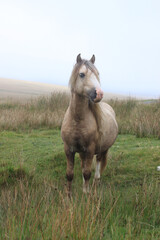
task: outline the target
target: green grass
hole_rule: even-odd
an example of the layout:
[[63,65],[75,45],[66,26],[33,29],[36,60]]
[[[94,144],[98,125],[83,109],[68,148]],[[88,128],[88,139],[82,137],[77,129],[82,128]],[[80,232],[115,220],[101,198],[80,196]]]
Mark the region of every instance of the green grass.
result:
[[21,168],[25,169],[26,173],[30,173],[34,175],[38,178],[44,177],[48,177],[55,181],[56,173],[65,168],[64,154],[63,149],[63,145],[62,141],[60,137],[60,131],[55,129],[53,130],[45,130],[34,130],[29,132],[25,132],[16,133],[18,132],[5,131],[1,133],[0,143],[0,147],[1,151],[0,154],[1,164],[0,168],[2,171],[6,171],[9,169],[14,169]]
[[11,131],[2,131],[0,134],[0,239],[94,239],[152,239],[156,240],[160,239],[160,172],[157,171],[157,166],[160,165],[160,140],[152,138],[137,138],[132,135],[119,135],[115,143],[111,149],[109,155],[107,168],[102,176],[100,186],[96,187],[92,186],[93,175],[92,173],[91,186],[92,190],[90,195],[85,196],[82,192],[82,178],[80,162],[78,155],[76,156],[73,186],[73,197],[70,203],[66,198],[65,187],[66,180],[65,177],[66,165],[66,161],[59,129],[38,129],[40,130],[21,131],[17,132]]

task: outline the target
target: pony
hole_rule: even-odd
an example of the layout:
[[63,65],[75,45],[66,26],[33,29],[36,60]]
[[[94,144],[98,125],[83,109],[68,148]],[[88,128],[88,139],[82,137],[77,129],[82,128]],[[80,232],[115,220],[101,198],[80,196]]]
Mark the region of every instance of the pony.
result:
[[74,161],[75,153],[79,153],[81,162],[83,181],[83,193],[89,193],[89,182],[91,175],[92,163],[95,155],[96,160],[95,173],[94,180],[99,181],[101,175],[106,166],[108,149],[112,146],[115,141],[118,134],[118,126],[115,117],[115,113],[111,106],[106,103],[101,101],[103,97],[103,91],[101,90],[99,73],[94,64],[95,62],[95,55],[89,60],[82,59],[80,53],[77,57],[70,79],[69,84],[71,92],[71,99],[63,120],[61,130],[61,136],[64,143],[64,149],[67,160],[67,168],[66,172],[67,184],[67,192],[70,197],[71,193],[71,187],[74,174]]

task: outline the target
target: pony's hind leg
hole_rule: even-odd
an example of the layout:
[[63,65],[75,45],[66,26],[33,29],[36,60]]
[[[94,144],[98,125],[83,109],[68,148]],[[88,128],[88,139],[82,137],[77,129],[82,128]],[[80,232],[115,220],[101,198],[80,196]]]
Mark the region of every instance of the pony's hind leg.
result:
[[106,151],[102,153],[101,161],[100,174],[102,174],[107,164],[107,158],[108,150],[106,150]]
[[65,152],[67,159],[67,168],[66,172],[67,184],[67,194],[70,198],[71,196],[71,187],[74,174],[74,159],[75,153],[71,152],[67,146],[65,146]]
[[99,182],[100,180],[100,176],[104,170],[106,166],[107,162],[107,154],[108,150],[102,153],[98,154],[97,153],[96,160],[95,175],[94,177],[95,181],[95,182]]

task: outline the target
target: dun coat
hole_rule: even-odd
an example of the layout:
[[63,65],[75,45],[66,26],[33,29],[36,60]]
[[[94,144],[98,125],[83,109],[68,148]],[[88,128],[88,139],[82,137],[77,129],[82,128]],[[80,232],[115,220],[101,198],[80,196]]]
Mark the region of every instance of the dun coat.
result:
[[116,139],[118,132],[118,128],[116,120],[114,111],[111,106],[101,101],[103,97],[103,93],[100,86],[100,82],[99,73],[97,69],[94,64],[95,60],[94,54],[89,61],[81,59],[80,53],[77,57],[77,61],[74,67],[71,75],[69,84],[71,89],[71,98],[69,106],[67,110],[63,121],[61,130],[61,134],[64,144],[64,148],[67,160],[67,169],[66,173],[67,181],[67,187],[68,195],[72,194],[71,193],[71,186],[73,178],[74,170],[74,161],[75,153],[78,152],[80,156],[83,176],[83,192],[89,192],[89,180],[91,176],[91,170],[92,162],[95,155],[96,157],[95,182],[100,179],[100,175],[103,171],[107,163],[107,155],[108,149],[112,146]]

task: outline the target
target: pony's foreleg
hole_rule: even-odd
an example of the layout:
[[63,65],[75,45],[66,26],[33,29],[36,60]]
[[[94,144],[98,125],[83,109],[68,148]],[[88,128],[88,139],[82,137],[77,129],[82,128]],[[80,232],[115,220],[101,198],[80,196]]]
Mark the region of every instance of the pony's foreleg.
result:
[[75,153],[71,152],[68,147],[65,146],[65,152],[67,159],[67,168],[66,172],[67,184],[67,193],[70,198],[71,195],[71,187],[74,174],[74,159]]
[[88,193],[89,191],[89,182],[91,175],[91,171],[93,156],[93,154],[90,154],[80,153],[80,155],[82,163],[82,167],[83,181],[83,191],[84,193]]

